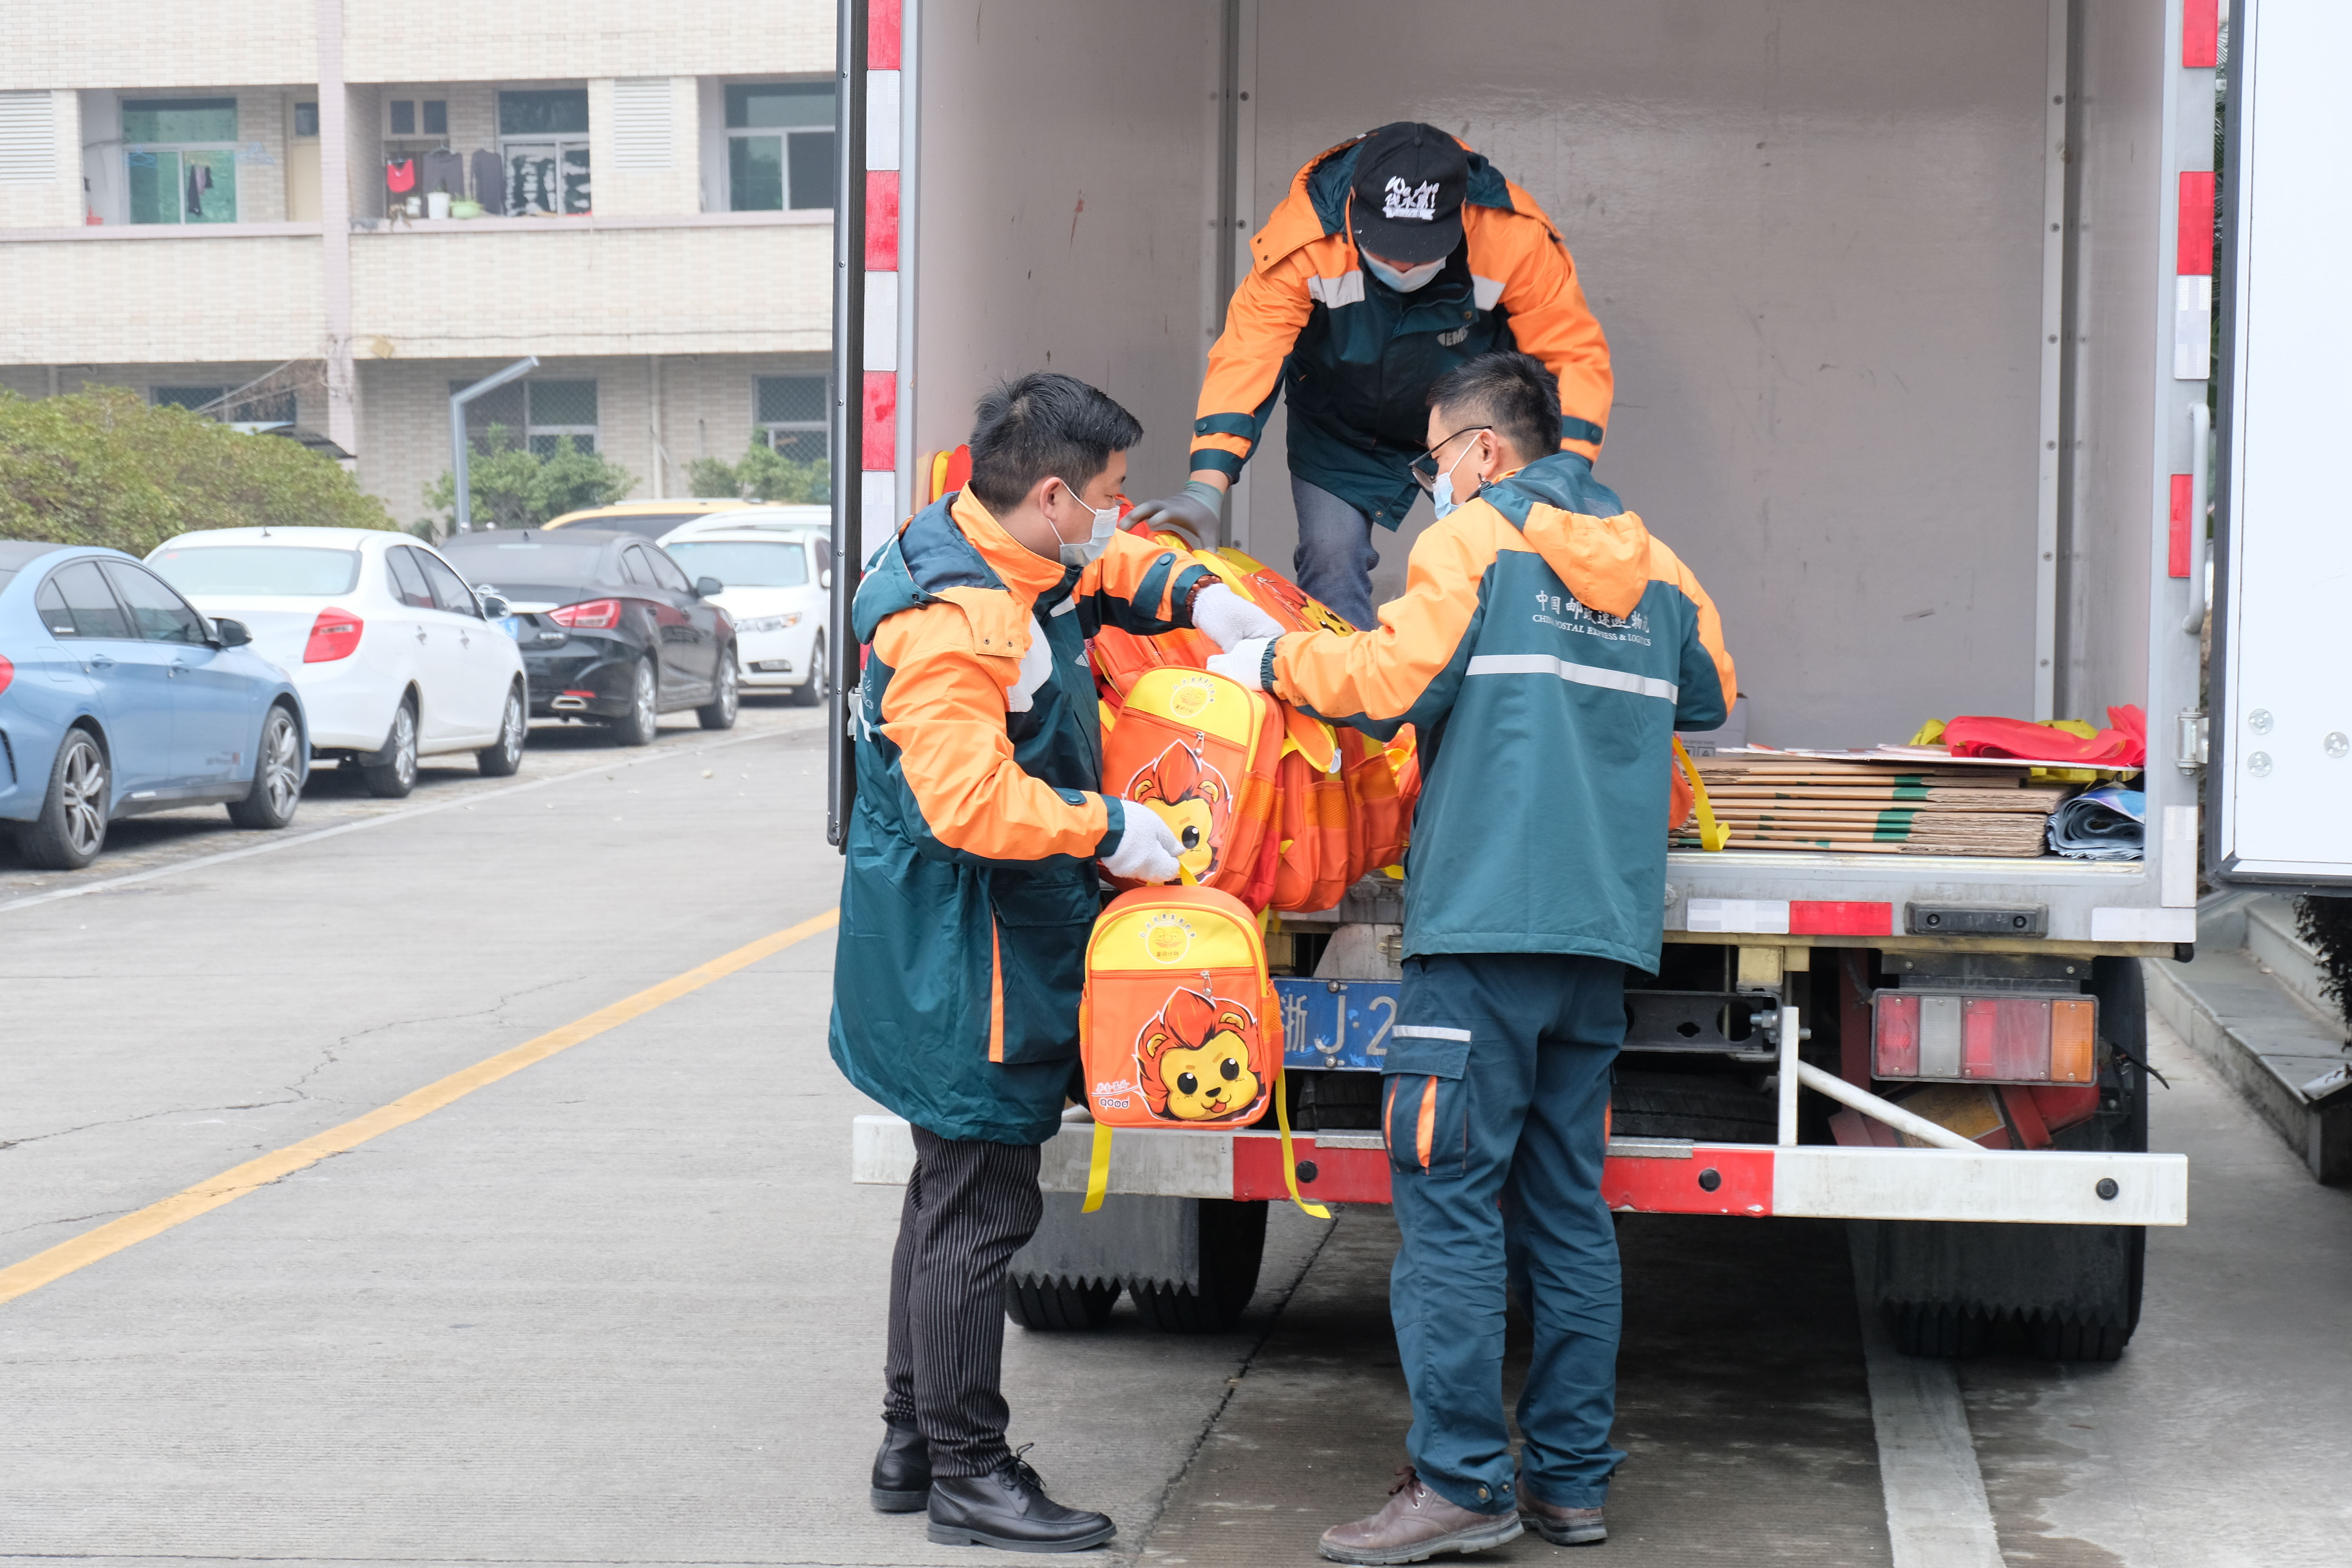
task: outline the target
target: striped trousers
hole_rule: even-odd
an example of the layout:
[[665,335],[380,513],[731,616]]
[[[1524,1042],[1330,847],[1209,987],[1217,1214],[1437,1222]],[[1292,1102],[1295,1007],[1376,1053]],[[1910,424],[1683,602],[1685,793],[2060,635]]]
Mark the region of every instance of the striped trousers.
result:
[[1042,1215],[1038,1146],[945,1140],[915,1127],[916,1165],[906,1190],[891,1275],[886,1362],[885,1421],[919,1429],[926,1440],[933,1476],[953,1478],[984,1475],[1006,1463],[1009,1409],[1000,1388],[1004,1323],[1004,1281],[1010,1259],[1035,1231]]

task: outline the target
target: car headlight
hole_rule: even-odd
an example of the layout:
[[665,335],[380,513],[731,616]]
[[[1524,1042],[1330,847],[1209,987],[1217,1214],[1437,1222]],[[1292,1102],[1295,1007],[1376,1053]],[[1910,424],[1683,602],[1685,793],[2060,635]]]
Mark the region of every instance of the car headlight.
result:
[[751,618],[738,623],[738,630],[747,633],[762,633],[782,631],[798,624],[802,617],[798,612],[782,615]]

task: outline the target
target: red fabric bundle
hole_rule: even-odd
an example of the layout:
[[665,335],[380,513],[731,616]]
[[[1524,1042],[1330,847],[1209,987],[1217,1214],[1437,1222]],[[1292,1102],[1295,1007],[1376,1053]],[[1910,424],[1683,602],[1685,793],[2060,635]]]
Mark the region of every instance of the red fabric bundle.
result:
[[1976,716],[1954,718],[1947,726],[1942,739],[1955,757],[2007,757],[2097,768],[2137,768],[2145,765],[2147,755],[2146,721],[2143,710],[2135,704],[2107,709],[2110,726],[2088,740],[2043,725],[2009,718]]

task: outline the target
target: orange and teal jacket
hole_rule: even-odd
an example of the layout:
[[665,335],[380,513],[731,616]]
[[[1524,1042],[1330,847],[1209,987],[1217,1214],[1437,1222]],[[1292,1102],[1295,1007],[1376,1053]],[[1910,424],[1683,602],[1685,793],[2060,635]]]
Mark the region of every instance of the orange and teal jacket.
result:
[[1434,280],[1409,295],[1390,289],[1362,266],[1346,218],[1358,142],[1321,153],[1296,174],[1290,192],[1253,241],[1253,269],[1231,297],[1224,331],[1213,347],[1198,407],[1191,467],[1236,476],[1255,447],[1278,390],[1288,397],[1290,470],[1395,529],[1416,493],[1407,465],[1425,448],[1428,388],[1444,372],[1490,351],[1516,347],[1543,361],[1558,377],[1562,412],[1561,448],[1596,458],[1612,405],[1613,384],[1605,338],[1588,308],[1565,240],[1534,200],[1473,151],[1464,214],[1465,241]]
[[1037,555],[1016,542],[968,490],[928,506],[873,556],[853,603],[854,633],[869,649],[855,697],[856,795],[847,831],[830,1041],[834,1058],[853,1083],[900,1116],[942,1138],[1038,1144],[1053,1135],[1078,1058],[1077,1016],[1086,940],[1099,909],[1095,858],[1115,845],[1124,825],[1121,803],[1100,795],[1100,718],[1085,643],[1105,624],[1147,637],[1189,624],[1189,598],[1206,573],[1131,533],[1115,533],[1106,554],[1081,570]]
[[1268,647],[1268,689],[1323,717],[1385,735],[1405,721],[1416,726],[1423,782],[1406,865],[1404,953],[1546,952],[1596,955],[1654,973],[1661,946],[1673,731],[1720,725],[1737,682],[1715,607],[1693,574],[1570,453],[1532,462],[1429,527],[1412,548],[1404,595],[1381,607],[1379,626],[1367,634],[1295,633]]

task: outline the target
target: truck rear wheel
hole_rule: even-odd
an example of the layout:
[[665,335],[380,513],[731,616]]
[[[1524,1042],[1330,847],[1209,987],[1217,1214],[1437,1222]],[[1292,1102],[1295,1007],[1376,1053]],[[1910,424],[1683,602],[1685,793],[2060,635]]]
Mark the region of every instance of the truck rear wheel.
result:
[[1006,1315],[1020,1327],[1036,1331],[1092,1331],[1105,1327],[1122,1288],[1118,1281],[1098,1285],[1060,1278],[1018,1277],[1007,1280]]
[[1265,1203],[1203,1199],[1199,1205],[1199,1247],[1198,1289],[1157,1284],[1139,1287],[1132,1293],[1139,1310],[1147,1322],[1164,1332],[1221,1333],[1234,1327],[1254,1294],[1263,1258],[1267,1206]]
[[[1996,1225],[1951,1222],[1874,1222],[1874,1292],[1899,1348],[1910,1354],[1956,1356],[1979,1352],[1995,1324],[2018,1323],[2030,1354],[2060,1362],[2118,1360],[2138,1322],[2145,1275],[2146,1230],[2136,1226]],[[2112,1109],[2056,1136],[2056,1147],[2139,1152],[2147,1148],[2147,1031],[2143,980],[2137,959],[2095,959],[2093,982],[2108,1061],[2101,1079]]]

